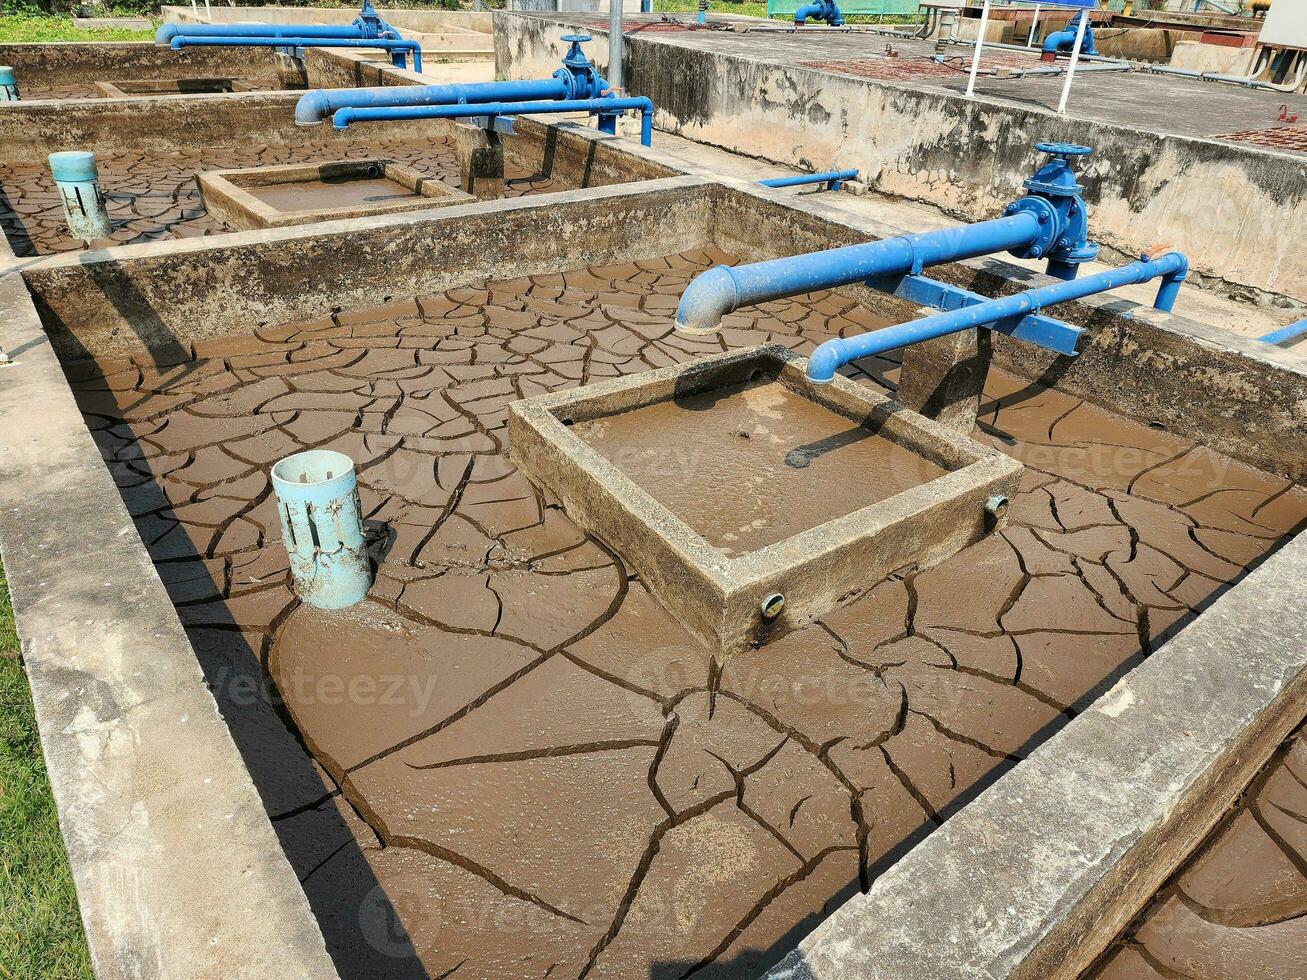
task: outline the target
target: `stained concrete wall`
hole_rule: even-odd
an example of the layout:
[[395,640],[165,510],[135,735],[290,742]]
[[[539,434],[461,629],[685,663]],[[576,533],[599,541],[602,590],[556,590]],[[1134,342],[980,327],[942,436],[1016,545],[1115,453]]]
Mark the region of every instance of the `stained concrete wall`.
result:
[[277,74],[271,50],[246,48],[194,48],[182,54],[149,42],[106,42],[102,43],[22,43],[0,44],[0,63],[15,68],[21,90],[25,79],[38,77],[43,85],[64,85],[126,79],[164,79],[235,76],[265,80],[275,88]]
[[[813,171],[854,167],[876,191],[938,205],[949,213],[971,220],[993,217],[1004,204],[1025,192],[1021,185],[1034,163],[1031,145],[1040,139],[1092,144],[1096,148],[1081,174],[1097,240],[1129,255],[1156,241],[1182,243],[1194,271],[1237,290],[1278,294],[1307,302],[1307,195],[1303,195],[1303,158],[1202,139],[1172,136],[1064,118],[1042,108],[1013,106],[689,48],[652,37],[625,38],[628,89],[655,101],[658,128],[748,154]],[[547,19],[498,12],[495,16],[496,66],[502,78],[539,77],[556,69],[565,47],[558,39],[566,25]],[[606,44],[590,44],[592,59],[606,70]]]
[[64,359],[149,353],[158,359],[187,358],[193,341],[248,333],[257,327],[444,290],[460,284],[659,256],[704,246],[710,239],[709,185],[701,178],[679,177],[664,181],[450,207],[392,217],[361,218],[288,228],[132,246],[32,261],[22,270],[57,353]]
[[302,145],[310,141],[332,139],[345,148],[386,139],[440,138],[448,125],[439,120],[373,124],[337,134],[328,123],[315,127],[296,127],[293,109],[302,92],[280,93],[234,93],[60,102],[21,102],[0,108],[0,164],[44,159],[49,152],[93,147],[97,153],[132,151],[171,152],[181,147],[209,147],[231,145]]

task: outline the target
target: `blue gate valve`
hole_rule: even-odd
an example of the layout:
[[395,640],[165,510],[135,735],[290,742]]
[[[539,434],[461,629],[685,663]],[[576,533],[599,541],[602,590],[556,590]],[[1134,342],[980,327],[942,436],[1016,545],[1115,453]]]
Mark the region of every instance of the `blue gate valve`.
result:
[[1009,251],[1019,258],[1048,258],[1048,274],[1063,280],[1075,279],[1080,264],[1093,260],[1098,253],[1098,246],[1088,240],[1087,210],[1081,195],[1084,188],[1077,181],[1072,160],[1092,153],[1089,147],[1067,143],[1041,143],[1035,145],[1036,150],[1050,155],[1050,159],[1022,183],[1029,193],[1005,208],[1004,215],[1012,215],[1025,211],[1033,212],[1040,224],[1040,230],[1031,243]]
[[591,35],[579,34],[562,35],[561,39],[571,45],[562,60],[563,66],[554,72],[552,77],[563,83],[566,89],[563,99],[572,100],[597,98],[609,91],[607,84],[593,65],[589,62],[581,48],[581,44],[592,40]]
[[797,8],[794,15],[794,26],[803,26],[808,18],[824,21],[830,26],[839,27],[844,25],[844,18],[836,0],[814,0],[814,2],[806,3]]

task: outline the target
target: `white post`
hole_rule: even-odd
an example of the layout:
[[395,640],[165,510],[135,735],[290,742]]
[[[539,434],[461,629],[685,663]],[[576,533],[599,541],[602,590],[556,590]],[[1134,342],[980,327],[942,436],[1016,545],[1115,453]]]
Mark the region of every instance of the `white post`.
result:
[[1026,47],[1032,47],[1037,32],[1037,28],[1040,12],[1040,4],[1035,4],[1034,13],[1030,30]]
[[209,23],[213,22],[211,6],[211,0],[205,0],[206,16]]
[[624,0],[609,0],[610,5],[609,30],[609,62],[607,80],[615,94],[623,87],[623,22],[622,17]]
[[1060,115],[1065,113],[1074,74],[1089,17],[1088,9],[1083,9],[1081,13],[1074,44],[1067,70],[1065,79],[1057,111]]
[[982,48],[985,37],[990,6],[990,0],[984,0],[977,38],[975,44],[967,89],[965,95],[969,98],[973,97],[975,84],[981,57]]

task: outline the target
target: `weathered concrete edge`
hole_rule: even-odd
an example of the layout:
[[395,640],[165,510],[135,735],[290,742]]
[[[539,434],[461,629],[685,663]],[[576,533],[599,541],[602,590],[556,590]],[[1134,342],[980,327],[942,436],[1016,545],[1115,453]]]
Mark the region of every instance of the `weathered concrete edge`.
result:
[[1307,536],[1300,534],[1069,724],[878,878],[869,893],[851,899],[766,975],[767,980],[826,980],[856,978],[1069,978],[1078,976],[1193,850],[1307,710],[1307,593],[1300,587],[1307,570]]
[[0,540],[42,744],[97,978],[336,977],[323,937],[202,673],[178,616],[78,410],[20,276],[0,275],[0,344],[16,362],[0,369]]

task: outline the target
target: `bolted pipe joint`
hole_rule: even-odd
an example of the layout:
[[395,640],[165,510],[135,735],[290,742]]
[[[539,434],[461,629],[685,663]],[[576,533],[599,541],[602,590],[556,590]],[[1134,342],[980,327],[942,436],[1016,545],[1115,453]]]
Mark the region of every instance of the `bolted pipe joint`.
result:
[[366,548],[354,462],[344,454],[328,450],[310,450],[284,458],[272,467],[271,477],[296,592],[303,601],[320,609],[339,609],[362,601],[371,585],[371,567]]
[[1093,152],[1089,147],[1066,143],[1037,143],[1035,149],[1051,157],[1034,174],[1023,182],[1028,195],[1006,206],[1005,214],[1011,215],[1025,211],[1033,213],[1040,222],[1040,231],[1030,243],[1010,250],[1010,254],[1023,258],[1048,258],[1048,274],[1065,281],[1075,279],[1079,265],[1092,260],[1098,254],[1098,246],[1088,241],[1088,212],[1081,195],[1084,188],[1077,181],[1072,161]]
[[61,197],[65,217],[71,237],[87,243],[108,237],[112,231],[105,205],[105,199],[100,187],[94,154],[88,151],[64,151],[50,154],[48,160],[54,181]]
[[15,71],[11,66],[0,66],[0,102],[14,101],[20,101],[19,91]]
[[[1044,40],[1041,53],[1041,60],[1047,62],[1055,61],[1058,52],[1071,54],[1074,48],[1081,18],[1087,18],[1087,11],[1082,9],[1073,16],[1062,30],[1050,34]],[[1080,55],[1097,56],[1099,52],[1096,48],[1092,28],[1092,22],[1086,19],[1084,27],[1084,35],[1081,45]]]
[[581,44],[592,40],[591,35],[579,34],[562,35],[561,40],[569,42],[569,48],[563,59],[563,66],[555,71],[552,77],[564,84],[564,92],[563,99],[570,100],[597,98],[610,88],[581,49]]
[[685,334],[701,336],[715,333],[720,327],[721,316],[738,309],[740,297],[735,277],[729,267],[717,266],[695,278],[683,294],[677,308],[674,327],[677,331]]

